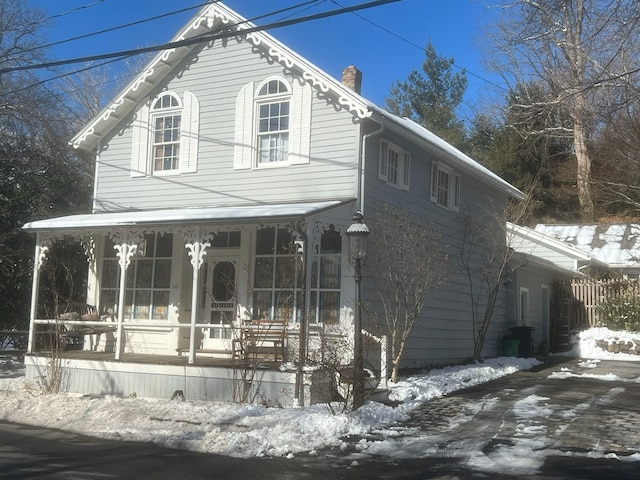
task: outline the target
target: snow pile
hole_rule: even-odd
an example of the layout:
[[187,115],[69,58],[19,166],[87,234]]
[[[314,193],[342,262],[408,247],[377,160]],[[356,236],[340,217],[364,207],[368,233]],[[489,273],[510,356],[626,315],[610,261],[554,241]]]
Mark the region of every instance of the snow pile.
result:
[[[517,431],[510,445],[497,445],[491,453],[485,453],[487,439],[483,436],[460,443],[448,443],[446,436],[426,435],[417,428],[401,424],[414,410],[427,401],[540,364],[536,359],[501,357],[475,364],[442,368],[406,378],[391,386],[390,399],[397,403],[396,407],[370,401],[358,411],[332,414],[327,405],[317,405],[303,409],[282,409],[251,405],[158,399],[99,397],[65,394],[42,394],[35,386],[25,385],[23,364],[9,357],[0,357],[0,417],[5,421],[56,428],[102,438],[150,442],[169,447],[245,458],[259,456],[293,456],[303,452],[313,453],[327,446],[346,450],[348,437],[363,438],[356,446],[361,454],[408,458],[442,454],[459,459],[475,470],[520,474],[535,471],[553,451],[542,421],[548,413],[547,399],[533,396],[516,405]],[[596,338],[612,333],[594,329],[576,336],[573,352],[589,358],[600,357],[626,359],[594,348]],[[479,411],[491,412],[498,408],[500,400],[496,397],[469,403],[449,419],[452,428],[470,421]],[[578,407],[571,413],[564,404],[561,414],[570,416],[579,414]],[[593,360],[580,362],[581,369],[596,366]],[[571,372],[558,372],[559,378],[571,376]],[[504,462],[512,456],[520,458],[518,462]],[[615,332],[618,337],[626,334]]]
[[345,438],[366,435],[374,431],[385,436],[395,434],[394,426],[407,419],[409,413],[427,400],[541,364],[537,359],[502,357],[477,364],[442,368],[408,378],[391,387],[390,397],[401,403],[395,408],[381,403],[370,402],[355,412],[332,414],[327,405],[317,405],[304,409],[283,409],[222,403],[190,401],[185,402],[136,398],[94,397],[69,394],[44,395],[32,386],[25,386],[15,360],[4,358],[2,370],[13,374],[0,377],[0,418],[6,421],[51,427],[103,438],[151,442],[170,447],[240,457],[269,456],[288,456],[303,452],[312,452],[325,447],[346,447]]
[[608,343],[615,343],[620,341],[633,343],[634,340],[640,340],[640,333],[624,331],[614,331],[604,327],[598,327],[582,331],[572,335],[570,341],[572,348],[562,355],[574,356],[579,358],[607,360],[640,361],[640,355],[624,353],[615,353],[607,351],[598,346],[598,341],[604,341]]

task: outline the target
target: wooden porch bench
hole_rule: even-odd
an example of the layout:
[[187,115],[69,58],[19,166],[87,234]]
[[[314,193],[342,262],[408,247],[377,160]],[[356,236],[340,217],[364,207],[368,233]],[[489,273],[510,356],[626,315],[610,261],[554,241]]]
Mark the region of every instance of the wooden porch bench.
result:
[[254,355],[263,355],[267,357],[273,356],[273,361],[285,360],[284,356],[285,338],[287,322],[271,321],[261,319],[259,320],[253,320],[241,326],[239,334],[233,341],[233,352],[246,359]]

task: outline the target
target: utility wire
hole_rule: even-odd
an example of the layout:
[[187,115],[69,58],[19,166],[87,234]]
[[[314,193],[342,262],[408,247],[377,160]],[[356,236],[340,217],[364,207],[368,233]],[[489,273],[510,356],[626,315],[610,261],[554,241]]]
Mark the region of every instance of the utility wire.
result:
[[18,71],[32,70],[105,59],[120,57],[134,56],[143,53],[154,52],[202,43],[237,35],[241,35],[284,27],[301,23],[330,17],[396,2],[401,0],[376,0],[370,2],[328,11],[312,15],[274,22],[263,26],[256,26],[232,32],[228,27],[222,33],[205,34],[192,38],[154,46],[88,56],[31,65],[24,65],[0,69],[0,74]]
[[[207,2],[199,4],[152,17],[147,18],[120,25],[89,33],[80,35],[66,39],[35,47],[25,50],[21,50],[21,53],[31,52],[31,51],[48,48],[62,44],[87,38],[98,35],[115,31],[133,26],[139,25],[148,22],[157,20],[188,11],[193,9],[200,8],[210,2]],[[54,18],[61,15],[57,15],[48,18]]]
[[[95,68],[99,68],[108,64],[120,61],[130,57],[130,55],[120,56],[95,65],[91,65],[69,72],[61,74],[45,79],[10,92],[12,94],[18,93],[43,84],[89,70]],[[36,47],[30,50],[24,50],[23,52],[51,46],[61,43],[64,43],[89,36],[96,35],[121,28],[177,14],[191,9],[209,4],[210,2],[206,2],[203,4],[175,11],[142,20],[81,36],[65,40],[44,46]],[[299,8],[305,7],[302,11],[309,9],[315,4],[321,4],[328,0],[308,0],[308,1],[287,7],[239,22],[234,25],[235,26],[265,18]],[[125,75],[105,83],[109,83],[120,80],[126,77],[134,76],[138,73],[134,73]]]
[[[381,30],[412,46],[417,48],[424,52],[425,48],[381,25],[371,20],[356,12],[352,12],[355,16]],[[454,63],[452,65],[457,68],[466,72],[470,75],[493,86],[508,92],[508,89],[471,71]],[[339,7],[343,7],[340,3],[334,0],[330,1]],[[440,55],[436,55],[439,59],[449,60]]]

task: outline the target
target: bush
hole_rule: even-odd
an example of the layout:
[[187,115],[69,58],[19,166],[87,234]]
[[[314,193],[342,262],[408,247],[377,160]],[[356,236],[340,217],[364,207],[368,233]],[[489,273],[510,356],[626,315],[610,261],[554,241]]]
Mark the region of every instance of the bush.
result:
[[617,330],[640,331],[640,300],[631,288],[627,288],[623,285],[619,285],[616,291],[611,291],[607,299],[602,302],[597,308],[599,321],[600,325],[607,327],[612,330]]

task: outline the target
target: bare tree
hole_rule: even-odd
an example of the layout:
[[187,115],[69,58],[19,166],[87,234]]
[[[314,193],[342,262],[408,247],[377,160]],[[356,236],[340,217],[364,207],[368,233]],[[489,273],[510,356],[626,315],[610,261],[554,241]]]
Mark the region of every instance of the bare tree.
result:
[[640,20],[640,4],[634,0],[515,0],[502,8],[493,45],[501,55],[492,52],[493,67],[503,75],[511,87],[538,82],[544,86],[547,98],[543,100],[523,94],[519,97],[523,111],[530,110],[532,116],[543,116],[556,119],[540,131],[527,131],[524,124],[512,126],[529,135],[539,135],[571,138],[576,162],[576,183],[581,215],[584,220],[592,220],[594,216],[594,203],[592,193],[592,159],[588,143],[597,135],[600,124],[598,116],[612,97],[608,92],[612,90],[620,91],[637,67],[630,62],[638,62],[638,24]]
[[488,331],[494,318],[495,309],[503,283],[512,269],[519,268],[515,263],[515,254],[507,230],[507,222],[519,223],[524,221],[527,214],[530,210],[528,204],[530,200],[522,201],[513,200],[502,208],[487,209],[482,212],[461,211],[461,236],[460,259],[463,271],[467,279],[472,318],[474,347],[473,357],[476,362],[480,360]]
[[374,252],[371,256],[375,273],[375,287],[382,304],[383,318],[383,326],[388,332],[391,342],[391,368],[390,381],[397,382],[398,371],[406,343],[427,301],[428,296],[447,276],[447,255],[440,245],[440,235],[434,226],[419,223],[406,211],[384,205],[377,209],[371,228],[375,235],[370,236]]

